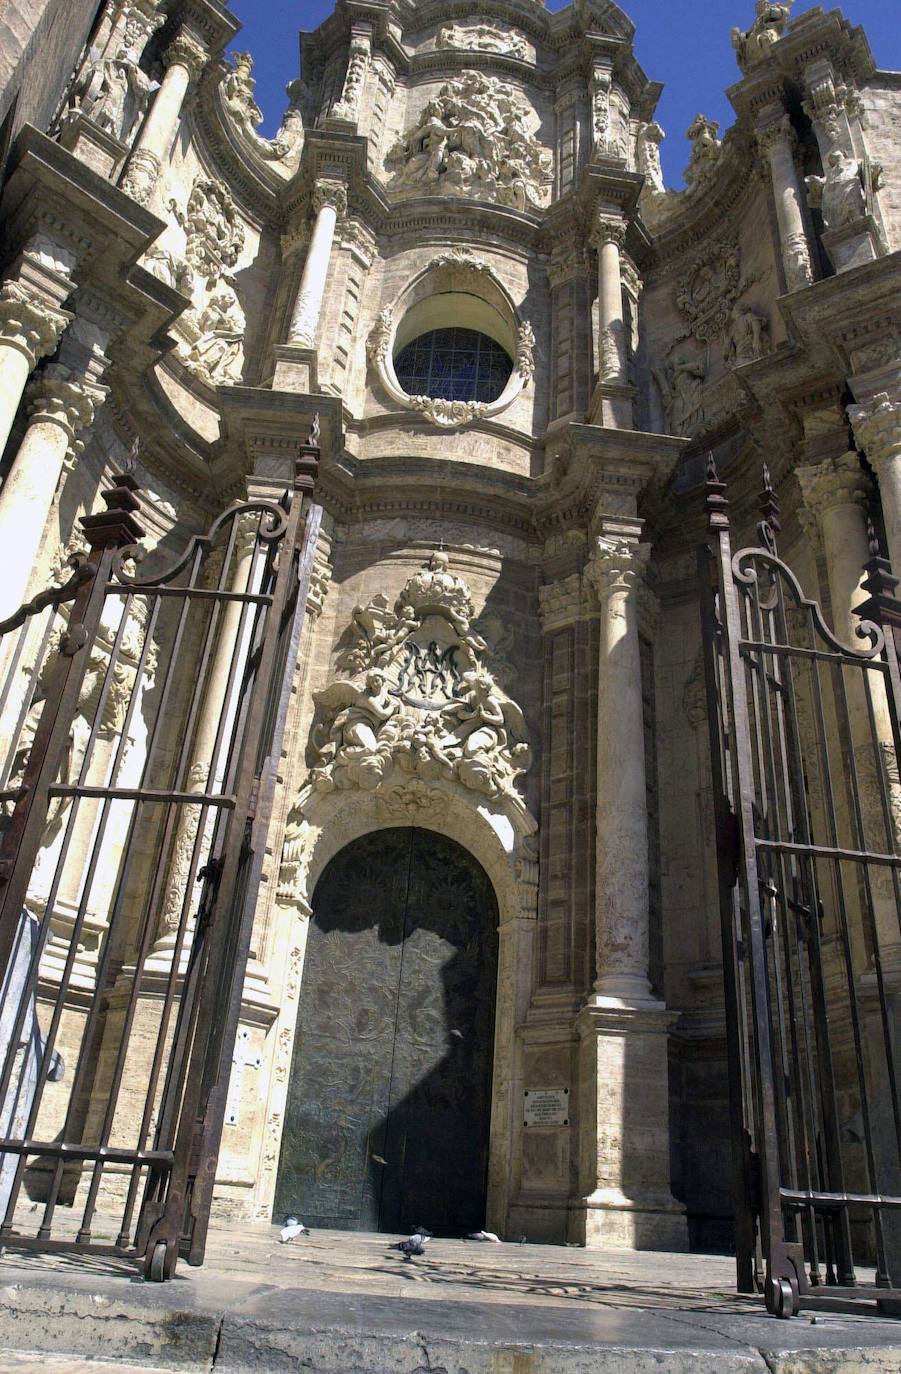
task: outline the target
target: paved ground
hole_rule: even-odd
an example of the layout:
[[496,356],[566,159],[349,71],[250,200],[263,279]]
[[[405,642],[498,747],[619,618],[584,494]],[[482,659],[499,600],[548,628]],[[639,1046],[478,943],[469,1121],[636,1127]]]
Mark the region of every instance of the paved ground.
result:
[[214,1233],[203,1269],[182,1268],[168,1285],[145,1284],[132,1268],[112,1260],[7,1254],[0,1264],[0,1371],[81,1374],[105,1369],[233,1374],[303,1370],[318,1374],[652,1374],[900,1374],[901,1322],[869,1315],[824,1312],[781,1323],[767,1316],[759,1300],[735,1295],[733,1262],[720,1257],[592,1252],[567,1248],[432,1241],[424,1259],[408,1262],[387,1248],[388,1237],[321,1232],[281,1247],[275,1229],[262,1226]]

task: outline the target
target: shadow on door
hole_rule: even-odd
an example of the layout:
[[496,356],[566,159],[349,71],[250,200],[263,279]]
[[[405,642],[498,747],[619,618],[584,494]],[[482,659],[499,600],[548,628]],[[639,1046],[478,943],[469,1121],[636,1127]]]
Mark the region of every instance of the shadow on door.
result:
[[475,859],[456,842],[430,831],[406,827],[373,832],[348,845],[326,867],[315,890],[288,1098],[274,1213],[276,1220],[293,1211],[311,1226],[395,1232],[423,1224],[438,1234],[456,1235],[485,1225],[485,1214],[497,952],[497,903],[489,879]]

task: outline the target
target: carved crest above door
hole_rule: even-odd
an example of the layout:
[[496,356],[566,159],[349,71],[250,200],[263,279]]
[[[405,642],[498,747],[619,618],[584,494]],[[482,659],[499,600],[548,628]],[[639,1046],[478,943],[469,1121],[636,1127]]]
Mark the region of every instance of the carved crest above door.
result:
[[436,551],[422,570],[409,579],[391,611],[384,595],[354,609],[350,631],[352,642],[339,661],[347,675],[314,694],[317,710],[310,741],[315,760],[309,781],[319,791],[353,787],[374,791],[396,770],[430,780],[447,779],[494,799],[504,797],[523,808],[515,783],[530,765],[531,754],[522,712],[501,688],[486,663],[489,646],[472,627],[473,599],[464,581],[449,570],[447,554]]

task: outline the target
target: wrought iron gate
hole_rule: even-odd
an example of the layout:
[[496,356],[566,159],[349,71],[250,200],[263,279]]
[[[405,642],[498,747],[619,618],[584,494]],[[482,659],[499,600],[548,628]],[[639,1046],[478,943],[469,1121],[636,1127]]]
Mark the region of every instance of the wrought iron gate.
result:
[[320,513],[309,501],[320,453],[313,444],[301,448],[292,489],[282,499],[236,502],[166,567],[142,577],[135,481],[123,473],[103,496],[107,511],[80,520],[87,549],[73,557],[69,580],[39,595],[0,627],[3,835],[0,844],[0,970],[5,970],[0,1028],[0,1244],[28,1249],[93,1251],[139,1259],[151,1279],[171,1278],[178,1256],[202,1263],[266,830]]
[[857,648],[839,642],[776,550],[779,508],[765,470],[759,545],[732,553],[725,490],[710,458],[706,486],[710,544],[699,551],[704,646],[716,819],[728,1040],[739,1289],[763,1287],[769,1312],[788,1317],[817,1298],[901,1299],[901,1141],[897,1065],[901,1015],[901,794],[898,778],[900,685],[895,635],[901,636],[901,612],[889,566],[872,539]]

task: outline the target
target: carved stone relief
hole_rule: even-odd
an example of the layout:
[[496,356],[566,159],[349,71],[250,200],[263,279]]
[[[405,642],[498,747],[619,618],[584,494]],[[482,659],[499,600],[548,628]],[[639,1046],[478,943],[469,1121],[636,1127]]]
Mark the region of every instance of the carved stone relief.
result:
[[492,23],[481,22],[467,26],[446,24],[439,30],[435,43],[436,49],[452,49],[489,52],[496,53],[526,61],[530,60],[533,55],[524,37],[513,30]]
[[466,71],[444,84],[390,151],[386,160],[391,189],[487,199],[521,210],[547,203],[552,182],[552,159],[530,130],[532,111],[512,85],[474,71]]
[[707,375],[707,367],[704,357],[684,347],[677,346],[662,365],[653,369],[653,376],[661,397],[666,432],[676,437],[689,433],[691,417],[699,411],[702,397],[702,387]]
[[770,351],[769,321],[763,313],[753,308],[746,302],[738,300],[733,304],[725,330],[725,362],[730,365],[737,365],[754,360]]
[[352,39],[344,81],[340,96],[329,112],[329,118],[345,123],[355,124],[359,116],[361,100],[371,57],[371,43],[369,37],[358,35]]
[[352,642],[339,661],[347,675],[314,694],[317,710],[310,741],[314,762],[309,782],[320,792],[352,787],[371,792],[392,777],[415,776],[427,781],[452,780],[469,790],[524,806],[515,785],[532,758],[521,711],[502,689],[487,664],[488,644],[472,625],[473,603],[467,584],[449,570],[447,554],[434,553],[423,570],[409,579],[391,612],[382,596],[353,611]]

